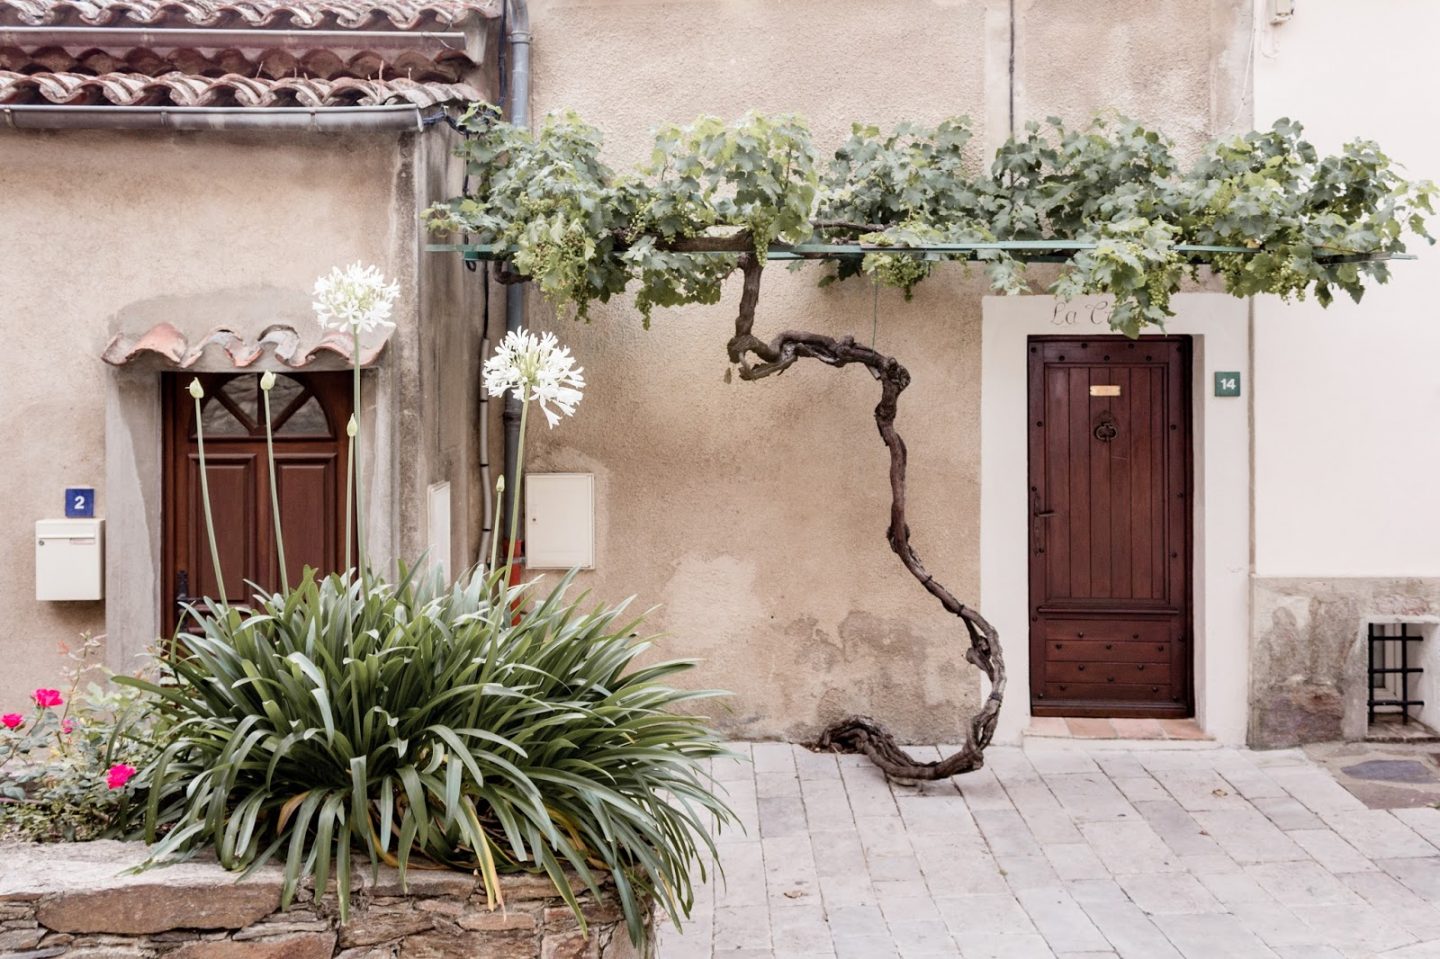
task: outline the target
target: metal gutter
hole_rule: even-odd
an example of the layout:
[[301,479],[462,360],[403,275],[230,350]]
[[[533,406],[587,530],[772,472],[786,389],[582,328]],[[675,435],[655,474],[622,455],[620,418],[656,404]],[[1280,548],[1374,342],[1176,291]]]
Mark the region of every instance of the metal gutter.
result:
[[[508,80],[506,101],[504,105],[507,122],[522,128],[529,128],[530,70],[531,34],[527,0],[503,0],[506,26],[505,40],[508,45]],[[514,391],[507,391],[503,413],[505,500],[511,504],[523,502],[519,459],[521,404]],[[528,283],[511,283],[506,289],[506,332],[520,332],[526,328],[526,291]],[[509,530],[510,508],[502,503],[507,523],[499,528]],[[516,538],[524,540],[523,526],[517,526]]]
[[308,132],[318,133],[386,133],[419,132],[423,129],[420,107],[410,104],[332,107],[203,107],[21,104],[0,106],[0,131],[11,129],[61,130],[86,129],[131,130]]

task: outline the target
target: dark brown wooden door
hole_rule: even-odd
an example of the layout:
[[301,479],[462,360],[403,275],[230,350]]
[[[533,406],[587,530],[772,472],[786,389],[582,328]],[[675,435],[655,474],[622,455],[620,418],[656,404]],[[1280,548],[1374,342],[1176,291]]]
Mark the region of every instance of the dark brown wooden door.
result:
[[[327,574],[342,567],[346,442],[344,428],[351,411],[348,374],[339,373],[279,375],[270,395],[281,518],[289,579],[296,583],[307,565]],[[254,584],[269,591],[279,588],[280,580],[270,493],[263,409],[258,374],[200,374],[205,393],[202,408],[208,479],[221,566],[230,602],[248,602]],[[187,391],[192,375],[167,375],[165,387],[164,582],[169,590],[162,621],[172,631],[178,621],[178,597],[216,597],[218,592],[205,524],[193,399]]]
[[1029,343],[1030,636],[1033,715],[1108,716],[1182,716],[1191,715],[1191,494],[1190,342],[1186,337],[1146,337],[1139,340],[1108,337],[1035,337]]

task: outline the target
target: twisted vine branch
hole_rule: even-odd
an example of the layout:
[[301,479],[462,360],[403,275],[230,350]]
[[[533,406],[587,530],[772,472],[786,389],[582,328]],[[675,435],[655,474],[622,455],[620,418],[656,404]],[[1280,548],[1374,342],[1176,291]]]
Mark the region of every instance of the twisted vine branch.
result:
[[728,353],[742,380],[756,380],[785,371],[799,359],[814,359],[836,368],[858,363],[866,367],[881,385],[881,397],[874,414],[879,433],[890,454],[891,510],[886,539],[904,566],[941,605],[964,623],[970,640],[965,659],[987,674],[992,690],[970,722],[962,749],[940,761],[920,761],[910,756],[881,724],[867,716],[851,716],[825,729],[817,744],[824,749],[865,753],[887,776],[915,780],[938,780],[982,767],[983,752],[993,736],[1006,684],[1005,669],[997,631],[975,610],[966,606],[928,573],[910,543],[910,531],[906,517],[906,445],[894,426],[899,396],[910,383],[910,374],[897,360],[845,337],[838,339],[807,331],[785,331],[766,342],[753,335],[754,315],[758,301],[763,264],[750,252],[739,257],[743,286],[734,335],[728,343]]

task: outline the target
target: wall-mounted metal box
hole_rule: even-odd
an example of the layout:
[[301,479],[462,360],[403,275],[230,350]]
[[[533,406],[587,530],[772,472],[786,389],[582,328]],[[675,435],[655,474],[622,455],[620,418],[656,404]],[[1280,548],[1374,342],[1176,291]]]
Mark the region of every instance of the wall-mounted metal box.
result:
[[35,567],[36,571],[36,599],[40,601],[79,601],[98,600],[103,597],[103,519],[52,519],[36,521]]
[[587,569],[594,568],[594,475],[589,473],[528,474],[524,477],[526,506],[525,553],[527,568],[569,569],[577,567]]

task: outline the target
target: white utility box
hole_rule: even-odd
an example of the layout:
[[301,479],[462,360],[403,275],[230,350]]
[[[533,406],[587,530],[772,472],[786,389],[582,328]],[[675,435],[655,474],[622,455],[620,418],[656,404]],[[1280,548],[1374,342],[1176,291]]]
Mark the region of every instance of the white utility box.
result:
[[594,475],[589,473],[538,473],[525,475],[526,522],[524,550],[527,568],[571,569],[577,567],[588,570],[594,567]]
[[103,519],[53,519],[36,521],[36,599],[40,601],[77,601],[98,600],[103,597]]

